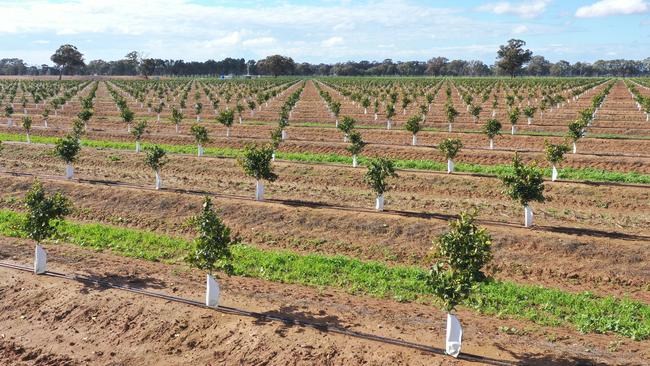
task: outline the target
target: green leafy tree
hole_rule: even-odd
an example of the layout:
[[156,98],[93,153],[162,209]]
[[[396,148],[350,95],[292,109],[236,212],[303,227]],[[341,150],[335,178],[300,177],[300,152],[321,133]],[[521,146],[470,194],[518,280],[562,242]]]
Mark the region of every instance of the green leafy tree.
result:
[[545,140],[544,145],[545,156],[547,160],[552,166],[552,181],[556,181],[558,174],[556,166],[560,163],[565,159],[565,154],[570,150],[569,146],[562,144],[552,144]]
[[568,124],[568,131],[567,136],[572,140],[573,146],[573,154],[577,153],[577,141],[586,135],[586,124],[580,120],[576,120]]
[[259,147],[255,145],[249,145],[245,147],[242,157],[237,160],[247,176],[248,175],[256,179],[256,200],[260,201],[263,200],[264,192],[263,180],[271,182],[275,181],[279,177],[273,172],[273,168],[271,163],[273,155],[273,147]]
[[134,118],[134,112],[132,112],[129,108],[125,108],[121,110],[120,115],[120,116],[125,124],[127,124],[127,132],[131,132],[131,123],[133,122]]
[[78,158],[78,155],[80,151],[80,146],[79,141],[77,136],[68,135],[64,138],[56,140],[55,149],[55,154],[63,160],[66,164],[66,178],[70,180],[73,176],[74,171],[72,165]]
[[355,126],[357,121],[353,118],[348,116],[344,116],[338,126],[339,130],[344,133],[344,142],[347,142],[348,140],[349,133],[353,130]]
[[71,135],[75,137],[79,142],[81,138],[85,132],[86,126],[84,122],[78,118],[73,119],[72,129],[72,133]]
[[519,107],[513,107],[515,108],[511,108],[508,112],[508,117],[509,121],[511,124],[511,133],[513,136],[516,132],[516,124],[517,124],[521,114]]
[[131,131],[131,133],[134,137],[136,141],[136,148],[135,150],[138,154],[141,150],[141,145],[140,147],[141,140],[145,133],[147,133],[147,129],[148,125],[146,121],[142,120],[138,122],[137,122]]
[[531,106],[528,106],[524,108],[523,112],[526,117],[527,117],[527,121],[528,125],[530,125],[537,109],[535,107]]
[[394,104],[392,103],[388,104],[387,104],[386,108],[386,112],[385,112],[387,120],[387,129],[390,130],[392,126],[392,118],[396,115],[395,108]]
[[411,116],[407,121],[405,127],[406,130],[412,133],[412,144],[413,146],[417,145],[417,133],[422,129],[422,125],[421,124],[422,120],[421,116],[417,115],[413,116]]
[[199,122],[200,122],[200,116],[202,112],[203,108],[203,104],[200,102],[196,102],[194,106],[196,117],[196,121]]
[[224,110],[219,113],[219,114],[217,118],[217,122],[225,126],[227,130],[226,132],[226,136],[230,138],[230,129],[234,122],[234,112],[231,110]]
[[522,48],[527,44],[524,41],[516,39],[510,39],[506,45],[501,45],[497,53],[498,57],[497,66],[504,72],[514,78],[520,71],[523,65],[529,62],[532,57],[532,51]]
[[83,54],[73,45],[66,44],[59,47],[51,57],[51,61],[57,65],[59,69],[59,80],[61,80],[63,73],[80,68],[84,66]]
[[505,188],[503,193],[519,203],[525,208],[525,227],[532,226],[532,211],[529,206],[531,201],[541,202],[545,202],[544,191],[544,182],[542,173],[535,163],[528,165],[524,164],[516,152],[513,162],[512,171],[499,176]]
[[181,111],[180,111],[174,107],[172,107],[171,114],[171,119],[172,123],[174,123],[176,129],[176,133],[179,133],[179,127],[184,117]]
[[438,146],[439,151],[444,155],[448,162],[448,168],[447,172],[451,174],[454,170],[454,165],[453,161],[460,151],[463,145],[460,139],[452,138],[445,138]]
[[489,263],[492,258],[492,239],[485,228],[479,228],[475,223],[475,218],[474,214],[461,213],[459,219],[450,223],[450,230],[437,238],[433,243],[432,256],[436,261],[429,271],[427,282],[434,295],[438,297],[442,303],[445,310],[450,314],[459,305],[468,299],[472,292],[476,290],[479,284],[487,279],[487,275],[483,271],[484,266]]
[[45,129],[46,128],[48,128],[48,118],[51,112],[50,108],[46,107],[45,107],[42,112],[41,115],[43,119]]
[[483,127],[482,131],[489,139],[489,145],[490,149],[494,149],[494,137],[501,134],[502,124],[497,120],[493,118],[487,121]]
[[30,137],[30,133],[32,126],[32,118],[28,116],[24,116],[22,119],[22,127],[26,134],[26,139],[27,143],[31,143]]
[[84,108],[77,114],[77,117],[85,123],[83,124],[87,124],[94,114],[92,110]]
[[445,106],[445,113],[448,124],[448,132],[451,133],[452,131],[452,125],[459,114],[459,113],[454,107],[452,103],[448,102]]
[[48,196],[41,182],[37,180],[32,185],[24,199],[24,203],[27,214],[21,226],[26,236],[33,240],[39,245],[45,240],[52,238],[57,232],[56,220],[59,220],[71,213],[71,202],[59,192]]
[[477,105],[471,105],[470,108],[470,113],[473,117],[474,121],[474,123],[478,123],[479,119],[479,116],[483,108]]
[[6,105],[4,109],[4,114],[7,119],[8,128],[9,127],[13,127],[13,122],[11,118],[14,112],[14,108],[10,105]]
[[165,150],[157,145],[145,147],[146,156],[145,157],[145,164],[151,168],[155,173],[155,188],[159,190],[162,186],[162,181],[160,175],[160,171],[164,165],[166,165],[168,161]]
[[357,156],[361,153],[364,148],[366,144],[363,140],[361,134],[356,131],[352,131],[349,136],[350,145],[346,147],[346,150],[352,154],[353,160],[353,167],[357,167],[358,163]]
[[273,150],[272,157],[272,161],[275,161],[275,153],[279,147],[279,146],[282,141],[282,128],[280,127],[276,127],[278,128],[273,129],[270,134],[271,140],[271,145]]
[[339,123],[338,118],[340,113],[341,103],[337,101],[334,101],[330,103],[330,109],[335,118],[335,124],[337,128]]
[[231,246],[236,244],[240,241],[231,237],[231,229],[223,223],[214,209],[211,199],[205,196],[201,214],[192,220],[194,222],[197,232],[196,238],[194,239],[192,252],[188,255],[187,259],[190,264],[195,267],[203,270],[207,270],[210,275],[218,268],[224,269],[228,275],[233,274],[233,268],[230,262],[232,259]]
[[367,171],[364,177],[364,182],[377,194],[376,205],[376,209],[383,212],[384,200],[384,193],[388,191],[389,186],[387,180],[392,177],[397,177],[398,175],[395,171],[394,164],[391,160],[383,158],[379,158],[370,160]]
[[209,137],[207,129],[205,127],[198,124],[194,124],[190,129],[190,132],[194,137],[197,144],[197,150],[198,150],[197,154],[199,157],[203,156],[204,151],[203,149],[203,145],[209,142]]

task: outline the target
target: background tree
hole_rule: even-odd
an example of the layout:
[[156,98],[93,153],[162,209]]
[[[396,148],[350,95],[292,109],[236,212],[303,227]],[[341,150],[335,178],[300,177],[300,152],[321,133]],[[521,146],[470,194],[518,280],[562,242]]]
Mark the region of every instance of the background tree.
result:
[[63,73],[79,68],[84,66],[83,54],[77,50],[75,46],[68,44],[66,44],[59,47],[51,57],[51,61],[57,65],[59,69],[59,80],[61,80]]
[[244,170],[246,174],[256,179],[256,200],[260,201],[264,200],[264,185],[262,180],[266,180],[270,182],[274,181],[279,177],[273,172],[273,168],[271,163],[273,151],[272,147],[260,147],[253,145],[248,145],[244,150],[243,156],[237,160]]
[[383,211],[384,207],[384,193],[388,191],[388,186],[387,179],[391,177],[398,177],[397,173],[395,172],[394,163],[390,160],[383,158],[376,159],[373,159],[369,162],[367,171],[364,177],[364,182],[366,182],[376,194],[376,210]]
[[501,134],[502,124],[497,120],[491,117],[485,124],[482,129],[482,131],[489,139],[489,148],[494,150],[494,137]]
[[353,168],[358,166],[358,161],[357,157],[365,147],[366,143],[364,142],[360,133],[356,131],[352,131],[349,136],[350,145],[346,147],[346,150],[352,154],[352,160],[353,158],[352,164]]
[[296,66],[294,60],[289,57],[278,55],[271,55],[273,56],[268,56],[264,59],[257,61],[256,67],[259,72],[263,74],[272,75],[276,77],[280,75],[289,75],[293,74]]
[[147,79],[155,72],[156,66],[156,60],[151,58],[145,58],[141,60],[140,67],[140,71],[144,78]]
[[461,346],[462,329],[458,320],[452,313],[458,305],[467,299],[480,283],[487,279],[487,275],[482,272],[483,267],[492,259],[492,239],[485,228],[479,228],[474,222],[476,217],[472,214],[461,213],[459,219],[450,223],[450,230],[437,238],[433,243],[431,258],[435,259],[436,263],[431,267],[427,279],[427,283],[433,294],[439,298],[448,314],[447,319],[446,352],[455,357],[459,354]]
[[66,163],[66,167],[65,174],[66,179],[73,179],[74,170],[72,164],[74,162],[77,160],[80,149],[79,141],[77,137],[72,135],[67,135],[66,137],[57,140],[55,146],[55,154],[59,157]]
[[141,140],[145,133],[147,133],[147,129],[148,125],[146,121],[142,120],[138,122],[137,122],[131,131],[132,135],[135,137],[136,143],[135,152],[138,153],[141,151],[141,143],[140,145]]
[[421,124],[422,120],[421,116],[417,115],[413,116],[411,116],[407,121],[405,127],[406,130],[412,133],[412,144],[413,146],[417,145],[417,134],[421,129],[422,128]]
[[222,110],[217,117],[217,122],[218,122],[226,127],[227,131],[226,132],[226,137],[230,137],[230,129],[234,122],[234,112],[231,110]]
[[552,166],[552,181],[556,181],[558,174],[557,170],[556,165],[560,163],[564,160],[566,153],[570,150],[569,146],[562,144],[552,144],[545,140],[544,145],[545,155],[547,160]]
[[533,212],[529,205],[530,201],[544,202],[545,198],[543,194],[544,190],[543,175],[540,169],[538,169],[535,163],[528,165],[524,164],[516,152],[513,161],[512,172],[501,175],[500,177],[505,187],[504,193],[512,199],[520,203],[524,208],[525,218],[524,223],[525,227],[530,227],[533,223]]
[[31,143],[30,137],[30,133],[32,126],[32,118],[28,116],[24,116],[22,119],[22,127],[26,134],[26,140],[28,144]]
[[162,181],[160,175],[160,171],[162,168],[168,161],[165,150],[155,144],[154,146],[148,147],[145,148],[146,154],[145,161],[146,165],[150,167],[155,173],[155,189],[159,190],[162,186]]
[[502,70],[511,77],[515,77],[521,70],[522,66],[528,63],[531,59],[532,55],[532,51],[522,48],[527,44],[524,41],[516,39],[510,39],[506,45],[501,45],[497,53],[498,57],[497,64],[498,68]]
[[203,145],[209,142],[209,137],[207,129],[203,126],[195,124],[190,127],[190,132],[194,137],[197,144],[197,154],[200,158],[204,154]]
[[447,138],[442,141],[438,146],[439,151],[444,155],[447,160],[447,173],[452,173],[454,170],[454,164],[453,160],[458,154],[463,146],[463,145],[460,139],[452,138]]

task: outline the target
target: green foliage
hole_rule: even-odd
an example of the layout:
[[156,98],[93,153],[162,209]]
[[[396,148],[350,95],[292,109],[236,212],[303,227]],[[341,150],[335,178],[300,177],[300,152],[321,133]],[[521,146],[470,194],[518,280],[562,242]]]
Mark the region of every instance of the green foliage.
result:
[[145,147],[146,156],[145,157],[145,164],[155,171],[159,171],[168,161],[166,155],[166,151],[158,145],[149,146]]
[[542,172],[538,169],[535,163],[528,165],[524,164],[517,153],[516,153],[513,159],[513,172],[504,174],[499,177],[502,181],[505,187],[504,193],[512,199],[518,202],[525,207],[531,201],[545,202],[545,198],[543,194],[544,191],[543,176]]
[[81,137],[85,132],[86,125],[85,124],[81,119],[77,118],[76,117],[73,121],[72,128],[72,134],[75,138],[80,139]]
[[340,113],[341,103],[337,101],[332,101],[334,102],[330,103],[330,109],[336,118],[337,117],[338,117]]
[[520,117],[521,112],[520,111],[519,107],[514,107],[508,111],[508,118],[511,125],[516,125]]
[[56,232],[56,227],[54,224],[54,220],[60,219],[71,212],[71,204],[68,199],[58,192],[50,196],[47,195],[41,183],[37,179],[25,196],[24,203],[27,213],[21,227],[26,236],[40,243],[44,240],[52,237]]
[[397,177],[393,161],[383,158],[369,160],[368,169],[364,177],[364,182],[370,186],[377,195],[383,195],[388,189],[387,179],[391,177]]
[[183,115],[179,110],[174,107],[172,107],[171,116],[171,120],[174,124],[178,125],[181,123],[184,116]]
[[211,274],[218,268],[224,269],[228,274],[232,274],[232,266],[227,262],[233,258],[230,249],[231,245],[237,244],[238,240],[231,239],[231,230],[221,220],[214,209],[210,198],[205,196],[201,214],[193,219],[197,232],[197,236],[194,241],[192,250],[187,258],[188,262],[193,266],[207,271]]
[[138,122],[133,127],[131,131],[131,134],[135,137],[136,141],[140,141],[144,134],[147,133],[147,129],[148,125],[146,121],[142,120]]
[[243,155],[238,160],[239,164],[244,170],[246,174],[258,180],[264,179],[270,182],[274,181],[279,177],[273,172],[272,163],[271,165],[273,150],[271,147],[259,147],[255,145],[247,145],[244,150]]
[[349,136],[350,145],[346,147],[346,150],[352,154],[353,155],[357,155],[361,153],[361,152],[364,148],[366,144],[363,140],[361,135],[360,133],[356,131],[352,131]]
[[407,121],[405,127],[405,129],[413,134],[417,134],[421,129],[422,128],[421,121],[422,121],[421,116],[417,115],[413,116],[411,116]]
[[125,108],[121,110],[120,115],[124,123],[130,124],[134,119],[135,114],[129,108]]
[[497,136],[501,134],[502,125],[498,120],[494,119],[488,119],[482,128],[482,132],[489,138],[492,139]]
[[217,117],[217,122],[227,127],[231,127],[233,125],[234,121],[234,112],[231,110],[222,110]]
[[190,133],[194,136],[196,142],[201,145],[209,142],[209,138],[208,131],[204,126],[197,124],[193,124],[190,129]]
[[451,312],[458,305],[465,301],[476,288],[478,283],[487,279],[482,269],[491,259],[491,237],[484,228],[480,228],[474,224],[474,214],[461,213],[459,219],[450,223],[451,230],[435,240],[433,248],[433,257],[438,260],[431,268],[427,282],[433,292],[442,302],[446,311]]
[[278,128],[273,129],[270,134],[271,139],[271,143],[273,150],[277,150],[279,146],[282,141],[282,128],[280,127],[276,127]]
[[536,111],[536,108],[532,106],[526,106],[523,111],[524,115],[528,118],[533,118]]
[[77,115],[78,118],[86,123],[92,118],[93,114],[94,114],[92,110],[90,109],[82,109]]
[[72,135],[68,135],[65,137],[57,140],[55,146],[55,154],[67,163],[71,163],[75,162],[78,157],[78,154],[81,148],[77,137]]
[[454,138],[447,138],[438,144],[438,148],[440,152],[444,155],[446,159],[454,159],[460,151],[463,145],[460,139]]
[[348,134],[353,130],[357,121],[353,118],[348,116],[344,116],[338,125],[338,129],[343,132],[343,133]]
[[22,127],[28,134],[31,129],[32,125],[32,118],[28,116],[24,116],[22,119]]
[[498,57],[497,66],[502,70],[512,77],[514,77],[521,69],[523,65],[531,60],[532,55],[532,51],[522,49],[527,44],[524,41],[516,39],[510,39],[506,45],[501,45],[497,53]]
[[5,117],[10,118],[14,111],[13,107],[11,105],[7,105],[4,109],[5,115]]
[[448,102],[445,106],[445,113],[447,120],[447,122],[451,124],[455,121],[455,119],[459,114],[459,113],[454,107],[452,103]]
[[585,133],[586,124],[582,121],[580,120],[575,120],[577,121],[570,122],[568,125],[568,129],[567,136],[573,140],[571,141],[577,142],[580,138],[584,137]]
[[546,158],[549,163],[554,164],[558,164],[564,160],[564,156],[570,149],[570,147],[564,144],[552,144],[545,140],[544,145],[544,149]]

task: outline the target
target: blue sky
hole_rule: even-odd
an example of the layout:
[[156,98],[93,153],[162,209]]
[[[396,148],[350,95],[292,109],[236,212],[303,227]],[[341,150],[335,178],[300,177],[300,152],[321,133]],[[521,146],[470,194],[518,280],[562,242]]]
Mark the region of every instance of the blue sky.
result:
[[466,59],[477,59],[493,64],[497,47],[511,38],[524,39],[532,51],[552,61],[567,60],[571,62],[618,58],[643,59],[650,57],[650,0],[592,0],[572,1],[550,0],[500,1],[479,0],[465,1],[432,1],[410,0],[360,1],[347,0],[303,1],[108,0],[0,0],[2,19],[0,23],[0,58],[20,57],[30,64],[51,63],[48,58],[59,45],[69,43],[76,45],[89,61],[95,59],[116,60],[135,49],[150,57],[195,60],[219,59],[230,56],[257,59],[276,53],[287,55],[299,62],[335,62],[351,60],[425,60],[437,56]]

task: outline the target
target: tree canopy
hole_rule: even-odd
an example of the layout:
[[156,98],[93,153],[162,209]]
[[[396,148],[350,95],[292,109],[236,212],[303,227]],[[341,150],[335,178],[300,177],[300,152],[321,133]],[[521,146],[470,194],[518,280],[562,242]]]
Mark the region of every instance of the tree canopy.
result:
[[510,39],[506,45],[501,45],[499,50],[497,52],[498,59],[497,66],[507,74],[514,78],[521,70],[522,66],[530,61],[533,53],[528,49],[524,50],[523,47],[527,44],[523,40],[515,39]]

